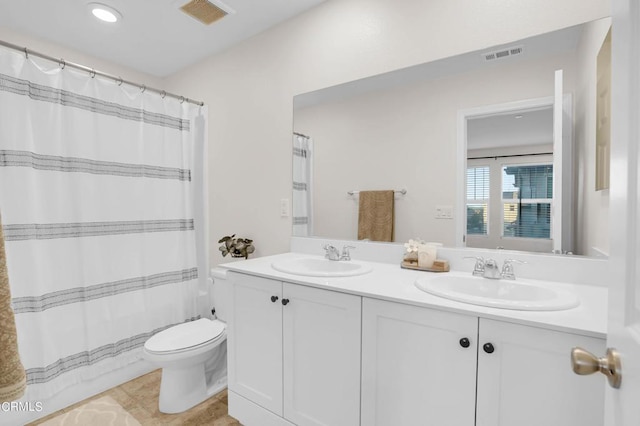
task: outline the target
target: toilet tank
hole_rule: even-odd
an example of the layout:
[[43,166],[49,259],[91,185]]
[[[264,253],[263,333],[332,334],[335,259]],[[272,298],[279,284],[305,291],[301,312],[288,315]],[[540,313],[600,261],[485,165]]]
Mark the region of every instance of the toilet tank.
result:
[[211,301],[211,306],[215,308],[215,312],[218,319],[225,322],[227,321],[227,316],[230,300],[230,285],[227,279],[227,274],[228,270],[221,268],[212,268],[210,272],[210,276],[213,286],[211,293],[212,296]]

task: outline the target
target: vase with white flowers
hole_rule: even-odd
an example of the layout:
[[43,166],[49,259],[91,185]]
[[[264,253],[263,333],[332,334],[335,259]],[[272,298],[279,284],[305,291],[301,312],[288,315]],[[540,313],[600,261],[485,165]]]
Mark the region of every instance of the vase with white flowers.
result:
[[418,253],[420,246],[425,244],[424,240],[418,239],[410,239],[404,246],[406,250],[403,259],[403,261],[408,263],[418,265]]

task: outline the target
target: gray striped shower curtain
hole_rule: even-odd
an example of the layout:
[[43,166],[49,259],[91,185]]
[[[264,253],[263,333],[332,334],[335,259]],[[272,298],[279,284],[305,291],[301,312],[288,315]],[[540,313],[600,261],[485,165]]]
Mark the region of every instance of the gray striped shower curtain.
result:
[[144,343],[151,335],[172,325],[192,320],[205,313],[198,303],[198,293],[206,289],[207,265],[204,216],[204,143],[206,135],[206,107],[199,107],[94,76],[0,47],[0,203],[20,355],[27,373],[27,400],[45,400],[65,388],[140,360]]
[[292,163],[293,173],[292,222],[292,236],[313,236],[313,142],[311,138],[303,136],[294,133],[293,140],[293,165]]

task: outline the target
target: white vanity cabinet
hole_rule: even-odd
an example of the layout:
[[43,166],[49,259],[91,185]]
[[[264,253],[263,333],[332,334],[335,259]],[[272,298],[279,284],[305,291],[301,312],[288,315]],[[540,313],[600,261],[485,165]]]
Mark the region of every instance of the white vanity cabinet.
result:
[[356,426],[360,424],[361,297],[243,274],[230,273],[231,295],[228,344],[229,413],[245,425],[271,425]]
[[604,421],[604,399],[605,381],[600,375],[578,376],[571,370],[570,353],[572,348],[578,346],[596,353],[606,353],[606,340],[481,318],[479,324],[477,414],[476,426],[556,426],[579,425],[601,426]]
[[584,425],[601,426],[603,421],[604,384],[601,377],[578,377],[571,371],[569,355],[572,347],[580,346],[596,353],[605,352],[605,340],[431,309],[372,299],[363,298],[362,348],[362,426],[398,424],[408,425],[471,426],[549,426]]
[[473,425],[475,413],[476,373],[478,322],[475,317],[373,299],[363,298],[362,348],[362,426],[415,425],[461,426]]

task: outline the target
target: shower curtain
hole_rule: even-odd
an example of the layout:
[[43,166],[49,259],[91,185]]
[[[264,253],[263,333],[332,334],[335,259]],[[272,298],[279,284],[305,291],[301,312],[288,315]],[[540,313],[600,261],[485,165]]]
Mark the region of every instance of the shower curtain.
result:
[[204,210],[204,147],[206,132],[206,107],[200,107],[89,74],[0,47],[0,200],[13,307],[15,313],[19,352],[27,374],[27,400],[44,400],[65,388],[141,359],[144,342],[155,333],[176,324],[199,318],[204,312],[198,306],[198,292],[206,290],[207,276]]
[[313,142],[311,138],[294,133],[293,140],[293,192],[292,215],[293,227],[292,236],[313,236],[313,207],[312,203],[313,197],[312,191],[313,161]]

